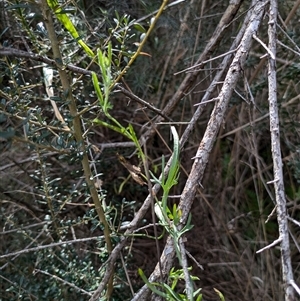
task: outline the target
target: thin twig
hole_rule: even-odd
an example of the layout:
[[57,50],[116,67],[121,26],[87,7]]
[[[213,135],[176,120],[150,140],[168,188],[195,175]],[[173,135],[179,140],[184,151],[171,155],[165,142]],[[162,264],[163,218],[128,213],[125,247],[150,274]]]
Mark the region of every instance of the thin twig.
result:
[[92,294],[92,293],[86,291],[78,287],[72,283],[69,282],[55,275],[51,274],[46,271],[45,271],[38,269],[34,269],[33,274],[35,275],[37,273],[41,273],[48,276],[53,278],[79,291],[89,296],[93,295]]
[[257,251],[256,252],[257,254],[262,252],[273,247],[274,246],[282,242],[282,238],[279,237],[279,238],[274,241],[270,244],[261,249],[260,249]]
[[3,255],[0,256],[0,259],[3,258],[11,257],[17,255],[31,252],[35,252],[43,249],[52,248],[58,246],[65,245],[82,242],[93,240],[96,240],[103,239],[103,236],[98,236],[96,237],[84,238],[73,240],[66,241],[49,244],[27,249],[22,250],[15,252],[10,253]]
[[257,41],[262,45],[265,50],[266,48],[266,50],[270,55],[273,60],[275,60],[275,56],[272,52],[266,45],[263,41],[261,41],[254,33],[253,38]]
[[[7,47],[0,47],[0,56],[11,56],[15,57],[26,58],[45,63],[52,67],[57,68],[57,62],[54,60],[44,56],[33,53],[28,52],[13,48]],[[64,67],[68,70],[72,71],[76,73],[87,75],[91,76],[91,71],[82,68],[69,64],[65,64]]]
[[188,250],[184,250],[186,251],[186,253],[190,259],[194,261],[197,266],[202,270],[204,270],[203,266],[196,260],[194,256],[192,256],[190,252]]
[[289,284],[293,286],[294,290],[295,289],[299,296],[300,296],[300,289],[298,285],[296,284],[294,280],[290,280]]
[[0,231],[0,235],[4,235],[10,233],[22,231],[26,229],[28,229],[34,227],[40,226],[46,224],[51,224],[51,221],[44,221],[39,223],[28,225],[29,226],[24,226],[20,228],[9,230],[1,232]]
[[[147,15],[140,18],[134,21],[134,23],[139,23],[151,17],[156,14],[159,10],[160,9],[156,10]],[[166,5],[164,9],[166,9],[181,3],[187,1],[185,0],[178,0],[176,1],[175,1],[167,5]]]
[[144,100],[140,98],[120,85],[117,88],[116,92],[120,91],[125,95],[131,99],[145,106],[149,109],[153,111],[166,119],[170,121],[172,121],[172,119],[167,116],[158,109]]
[[212,58],[204,61],[198,64],[196,64],[183,70],[179,71],[173,74],[176,75],[181,74],[181,73],[189,71],[195,72],[200,70],[193,70],[198,67],[198,68],[203,66],[203,65],[207,63],[223,57],[233,53],[236,52],[237,49],[232,49],[234,50],[231,50],[218,56]]
[[294,223],[295,224],[300,227],[300,222],[288,216],[287,219]]

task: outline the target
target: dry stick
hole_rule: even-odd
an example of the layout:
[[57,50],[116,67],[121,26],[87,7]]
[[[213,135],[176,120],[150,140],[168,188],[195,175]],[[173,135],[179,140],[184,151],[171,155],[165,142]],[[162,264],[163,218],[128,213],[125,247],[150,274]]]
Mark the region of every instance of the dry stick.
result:
[[[12,48],[6,47],[0,47],[0,56],[4,56],[21,57],[26,58],[45,63],[52,67],[57,68],[57,62],[54,60],[47,57],[30,52],[28,52]],[[80,74],[91,75],[91,71],[69,64],[65,64],[64,66],[66,69]]]
[[[231,1],[229,5],[221,19],[216,29],[211,38],[207,44],[204,50],[198,59],[195,64],[202,67],[202,62],[209,58],[210,54],[212,54],[218,46],[220,41],[225,34],[225,30],[230,24],[234,18],[243,0],[235,0]],[[188,73],[180,85],[178,89],[168,103],[164,109],[162,113],[166,115],[170,115],[173,111],[181,99],[188,93],[189,93],[195,82],[200,71],[199,69],[198,72],[194,72]],[[162,121],[162,117],[158,116],[154,121],[151,128],[146,131],[143,135],[142,142],[148,140],[155,132],[158,123]]]
[[86,295],[90,296],[93,294],[82,289],[74,284],[63,279],[55,275],[49,273],[49,272],[38,269],[34,269],[33,274],[41,273],[50,277],[54,278],[54,279],[59,281],[63,283],[65,285],[63,286],[68,286],[74,288],[76,290],[81,292]]
[[[87,186],[90,191],[93,202],[94,202],[96,211],[100,220],[104,227],[104,234],[108,252],[111,253],[112,249],[112,243],[110,237],[111,232],[104,213],[93,178],[93,175],[90,168],[89,161],[81,127],[81,120],[78,114],[76,104],[72,94],[72,90],[66,70],[63,67],[62,62],[63,62],[57,38],[54,27],[52,16],[46,0],[42,0],[40,3],[45,25],[50,39],[54,58],[58,69],[59,75],[64,92],[68,92],[67,97],[67,101],[69,105],[70,114],[73,118],[73,126],[74,136],[77,142],[81,147],[83,155],[82,161],[82,165],[84,172],[86,182]],[[109,300],[113,287],[113,272],[110,276],[110,278],[107,289],[107,296]]]
[[[268,58],[265,58],[261,60],[251,77],[249,81],[249,84],[253,83],[252,82],[257,76],[261,70],[265,65],[266,63],[266,59]],[[294,6],[287,17],[284,22],[284,26],[286,27],[292,18],[295,14],[300,4],[300,0],[298,0],[294,5]]]
[[273,54],[274,58],[273,59],[270,55],[268,63],[268,79],[269,101],[270,123],[270,127],[272,148],[274,183],[275,196],[277,207],[277,217],[279,229],[279,240],[281,244],[281,254],[282,274],[285,293],[285,301],[291,301],[295,300],[294,290],[290,283],[293,281],[293,274],[291,262],[289,235],[286,203],[284,187],[280,141],[279,118],[278,114],[277,93],[277,84],[276,63],[275,59],[276,55],[276,28],[278,9],[276,0],[270,0],[270,6],[268,29],[269,43],[268,47]]
[[0,256],[0,259],[22,254],[32,252],[36,252],[43,249],[52,248],[58,246],[65,245],[82,242],[93,240],[98,240],[104,237],[100,236],[96,236],[98,237],[94,237],[78,239],[53,243],[47,245],[43,245],[31,248],[25,249],[19,251],[13,252],[3,255]]
[[285,21],[285,24],[286,26],[293,17],[296,13],[298,8],[300,5],[300,0],[298,0],[294,5],[294,6],[291,10]]

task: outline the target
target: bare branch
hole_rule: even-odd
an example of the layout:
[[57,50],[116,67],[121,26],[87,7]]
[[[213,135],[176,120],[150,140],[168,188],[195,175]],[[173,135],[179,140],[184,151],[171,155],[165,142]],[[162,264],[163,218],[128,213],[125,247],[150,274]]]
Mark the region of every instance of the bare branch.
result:
[[[279,229],[279,235],[281,246],[281,252],[282,274],[285,291],[285,301],[291,301],[295,300],[293,287],[291,285],[291,281],[293,281],[293,274],[291,262],[289,235],[286,204],[282,166],[283,166],[281,154],[279,122],[277,98],[277,84],[276,63],[275,59],[270,56],[268,62],[268,79],[269,101],[270,126],[273,164],[274,182],[275,195],[277,207],[277,217]],[[276,28],[278,9],[276,0],[270,0],[270,6],[268,28],[269,43],[268,47],[276,58]]]
[[296,284],[294,280],[290,280],[289,284],[290,283],[291,284],[298,294],[300,297],[300,289],[298,285]]
[[273,60],[275,60],[275,56],[272,52],[266,45],[263,41],[261,41],[254,33],[253,38],[260,43],[263,47],[264,48],[265,48]]
[[[57,65],[56,61],[48,58],[49,57],[42,56],[37,54],[24,51],[13,48],[4,47],[0,47],[0,56],[8,56],[24,58],[31,59],[35,61],[37,61],[45,63],[55,68],[57,67]],[[91,71],[69,64],[65,64],[65,68],[76,73],[87,75],[91,75]]]
[[257,253],[257,254],[262,252],[273,247],[274,246],[282,242],[282,238],[279,238],[277,239],[270,244],[263,248],[255,252]]
[[[242,0],[235,0],[230,2],[229,6],[227,8],[208,43],[196,62],[195,65],[198,65],[209,58],[211,53],[216,49],[225,34],[227,28],[234,18],[242,3]],[[197,72],[192,72],[188,73],[173,96],[163,110],[163,114],[170,115],[176,107],[179,102],[186,94],[190,92],[197,78],[198,74],[200,70]],[[158,123],[162,121],[162,117],[158,116],[152,126],[142,137],[141,141],[147,141],[155,132],[156,127]],[[231,51],[235,49],[233,48]]]
[[86,291],[80,288],[72,283],[69,282],[55,275],[51,274],[46,271],[41,270],[39,269],[35,269],[33,272],[34,274],[39,273],[41,273],[48,276],[53,278],[61,282],[66,285],[71,287],[91,297],[92,293]]
[[56,246],[66,245],[76,243],[88,241],[93,240],[98,240],[104,237],[100,236],[97,236],[97,237],[84,238],[80,239],[66,241],[44,245],[32,248],[22,250],[15,252],[10,253],[3,255],[0,256],[0,259],[3,258],[11,257],[17,255],[31,252],[35,252],[40,250],[48,248],[52,248]]

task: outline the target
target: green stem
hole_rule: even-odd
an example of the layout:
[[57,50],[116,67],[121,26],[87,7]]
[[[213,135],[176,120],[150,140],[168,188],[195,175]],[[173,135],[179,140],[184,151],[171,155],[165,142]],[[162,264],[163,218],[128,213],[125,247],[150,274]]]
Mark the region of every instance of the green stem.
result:
[[165,8],[167,4],[168,0],[163,0],[163,1],[156,15],[151,23],[149,28],[145,36],[139,45],[138,49],[137,50],[128,63],[125,68],[121,71],[119,75],[114,82],[111,88],[115,86],[115,84],[119,82],[120,80],[130,67],[139,55],[143,47],[154,27],[158,19],[162,13]]

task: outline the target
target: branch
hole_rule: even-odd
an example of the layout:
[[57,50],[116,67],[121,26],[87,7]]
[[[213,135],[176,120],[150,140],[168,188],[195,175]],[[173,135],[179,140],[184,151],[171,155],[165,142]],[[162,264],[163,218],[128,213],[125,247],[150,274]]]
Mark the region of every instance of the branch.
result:
[[269,54],[272,59],[275,60],[275,56],[273,52],[269,49],[263,41],[261,41],[254,33],[253,38],[261,44]]
[[276,29],[278,9],[277,6],[277,0],[270,0],[270,6],[268,28],[269,43],[268,48],[275,58],[269,57],[268,64],[268,79],[269,103],[270,125],[273,165],[275,198],[277,207],[277,217],[279,229],[279,237],[281,240],[281,254],[282,274],[285,293],[285,301],[291,301],[295,300],[294,291],[293,287],[291,285],[291,281],[293,281],[293,274],[291,262],[289,235],[286,203],[284,187],[284,181],[283,176],[281,151],[280,142],[280,134],[278,110],[277,97],[277,85],[276,62],[275,60],[276,56]]
[[92,293],[86,291],[75,285],[74,284],[67,281],[55,275],[51,274],[46,271],[45,271],[38,269],[34,269],[33,274],[35,275],[37,273],[41,273],[51,277],[61,282],[65,285],[67,285],[89,296],[93,295],[92,294]]
[[257,254],[262,252],[273,247],[274,246],[282,242],[282,238],[280,237],[274,241],[270,244],[263,248],[255,252],[257,253]]
[[300,289],[298,285],[296,284],[294,280],[290,280],[290,282],[289,282],[294,288],[300,297]]
[[25,249],[15,252],[10,253],[3,255],[0,256],[0,260],[2,258],[12,257],[13,256],[31,252],[35,252],[43,249],[52,248],[57,246],[70,244],[88,241],[93,240],[100,240],[98,239],[102,237],[101,236],[97,236],[97,237],[84,238],[80,239],[66,241],[44,245],[32,248]]
[[162,111],[158,109],[142,99],[137,96],[123,87],[122,86],[118,86],[117,89],[123,93],[125,95],[131,99],[139,103],[144,106],[145,106],[149,109],[158,114],[167,120],[171,121],[173,120],[161,112]]
[[[10,56],[15,57],[26,58],[45,63],[52,67],[57,68],[57,65],[56,61],[47,57],[43,56],[30,52],[28,52],[20,50],[13,48],[4,47],[0,47],[0,56]],[[91,76],[91,71],[69,64],[64,65],[64,66],[67,70],[72,71],[76,73],[87,75]]]

